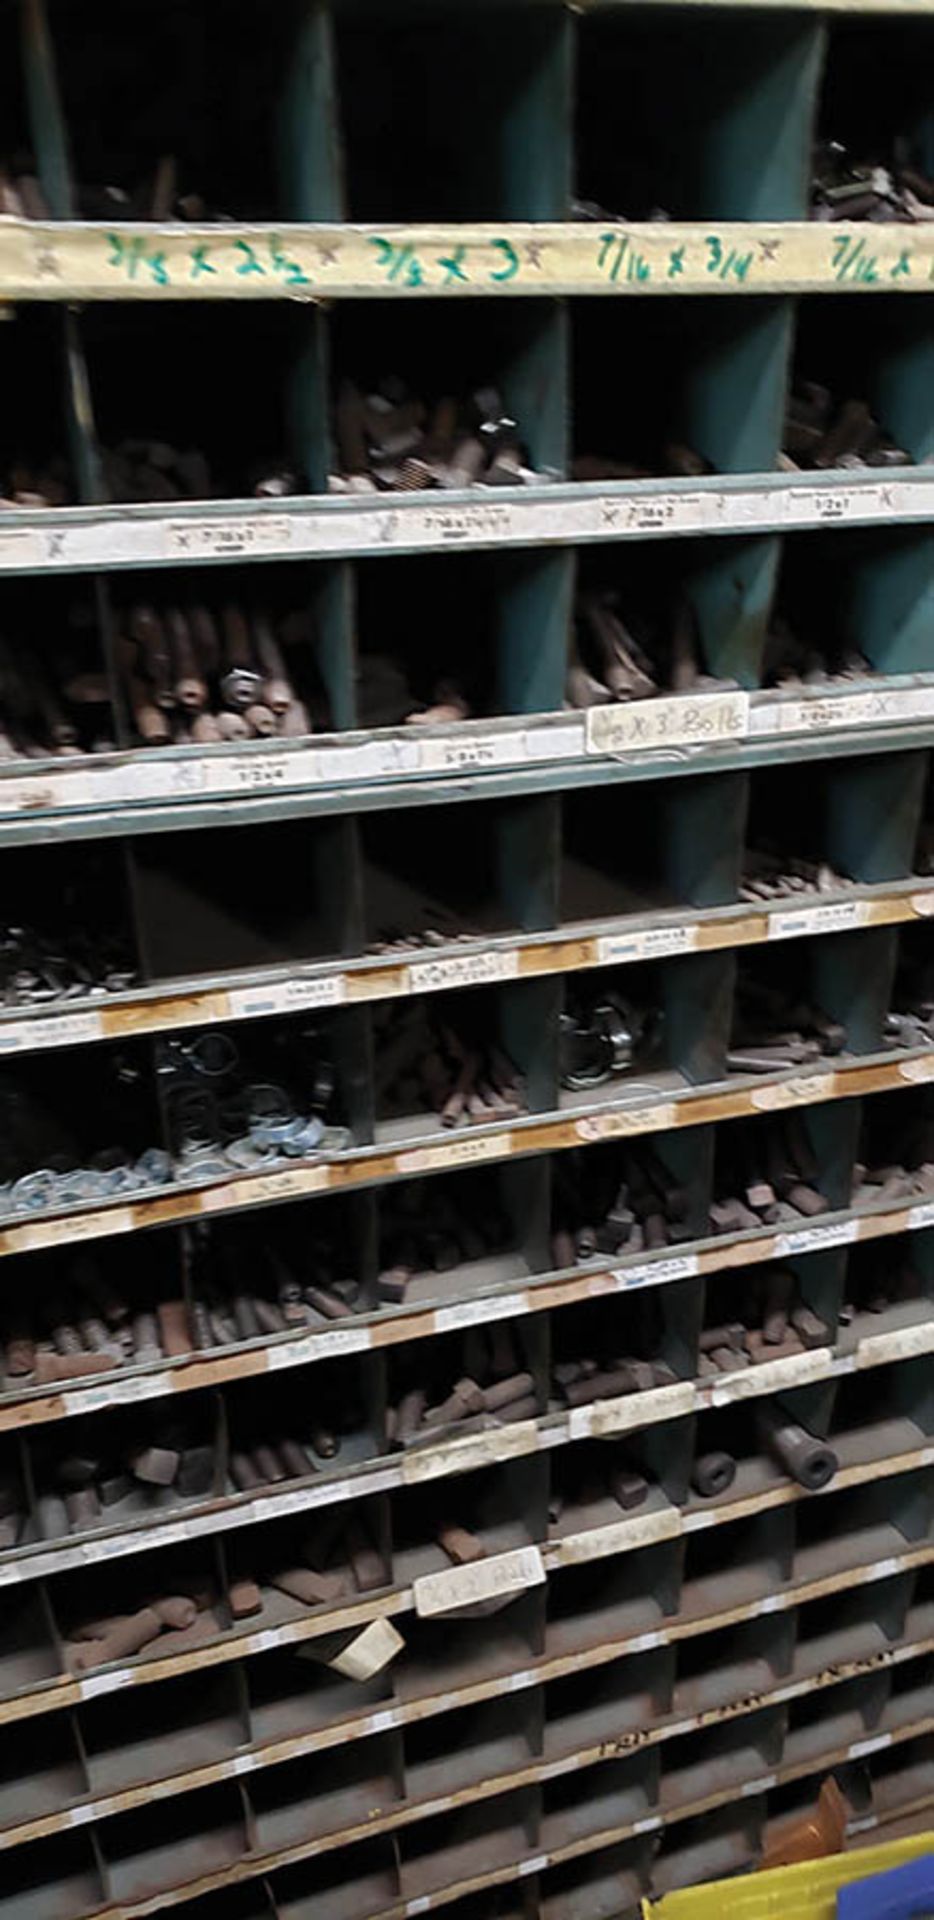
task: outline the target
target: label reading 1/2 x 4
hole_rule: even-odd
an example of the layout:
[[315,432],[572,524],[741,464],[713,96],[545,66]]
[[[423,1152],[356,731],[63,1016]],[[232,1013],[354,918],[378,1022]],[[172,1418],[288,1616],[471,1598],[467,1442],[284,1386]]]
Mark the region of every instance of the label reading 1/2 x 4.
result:
[[666,697],[590,708],[586,715],[586,751],[596,754],[613,754],[656,749],[723,744],[743,738],[748,731],[749,699],[746,693],[733,691],[717,694]]

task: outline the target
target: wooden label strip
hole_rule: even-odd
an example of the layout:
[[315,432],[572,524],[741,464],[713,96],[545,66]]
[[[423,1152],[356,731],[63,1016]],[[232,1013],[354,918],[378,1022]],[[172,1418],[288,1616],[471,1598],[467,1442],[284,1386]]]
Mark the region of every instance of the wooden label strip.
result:
[[864,226],[844,223],[632,223],[600,222],[402,225],[386,228],[341,225],[209,226],[120,223],[113,227],[6,219],[0,229],[0,299],[99,300],[329,299],[370,294],[393,298],[573,293],[635,296],[662,292],[750,294],[848,289],[895,293],[925,288],[931,280],[934,243],[925,225]]
[[369,1149],[352,1149],[337,1159],[214,1183],[204,1188],[154,1195],[134,1203],[28,1222],[15,1219],[0,1233],[0,1256],[266,1204],[347,1187],[378,1184],[382,1181],[542,1152],[563,1150],[585,1143],[718,1122],[725,1119],[891,1090],[934,1077],[934,1049],[905,1058],[853,1064],[830,1073],[792,1074],[769,1082],[715,1090],[691,1089],[680,1098],[608,1109],[576,1120],[547,1116],[401,1149],[391,1154],[375,1154]]

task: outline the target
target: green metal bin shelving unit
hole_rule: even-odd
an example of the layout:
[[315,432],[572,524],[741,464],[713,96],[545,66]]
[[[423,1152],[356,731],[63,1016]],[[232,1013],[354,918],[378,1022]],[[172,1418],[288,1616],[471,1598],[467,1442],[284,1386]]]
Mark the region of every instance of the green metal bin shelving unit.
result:
[[[256,1043],[313,1013],[330,1035],[349,1144],[329,1157],[3,1218],[0,1243],[10,1298],[45,1297],[87,1252],[145,1285],[190,1298],[192,1257],[337,1243],[360,1284],[357,1309],[334,1323],[59,1381],[0,1379],[0,1470],[24,1486],[36,1524],[0,1563],[0,1920],[134,1920],[175,1907],[193,1920],[401,1920],[446,1907],[457,1920],[591,1920],[753,1865],[769,1835],[835,1771],[851,1799],[854,1836],[929,1815],[934,1792],[934,1200],[861,1187],[858,1169],[929,1118],[934,1048],[890,1046],[884,1026],[898,961],[930,945],[934,890],[923,859],[934,721],[934,224],[828,224],[807,219],[814,132],[906,138],[934,173],[933,0],[392,0],[242,1],[12,0],[0,9],[0,151],[33,150],[49,220],[0,219],[0,437],[70,445],[77,504],[0,512],[0,614],[52,651],[71,605],[98,634],[116,722],[112,753],[0,764],[0,886],[8,913],[34,890],[89,900],[102,877],[133,933],[141,983],[101,1000],[0,1011],[0,1092],[40,1072],[65,1102],[92,1103],[103,1059],[125,1047],[148,1099],[159,1040],[219,1023]],[[330,730],[297,740],[147,750],[137,741],[118,678],[118,635],[130,599],[267,594],[309,615]],[[392,369],[428,385],[494,383],[520,424],[541,484],[455,493],[329,493],[335,383]],[[528,1114],[450,1135],[427,1114],[386,1120],[375,1068],[387,1011],[432,994],[478,996],[526,1079]],[[564,705],[575,588],[596,578],[689,596],[709,665],[730,691],[575,712]],[[214,1444],[221,1471],[210,1496],[63,1537],[42,1530],[38,1493],[57,1458],[168,1413]],[[463,1373],[487,1328],[507,1328],[535,1387],[535,1415],[392,1452],[386,1410],[424,1356]],[[615,1167],[645,1138],[684,1200],[677,1244],[556,1266],[553,1232],[569,1184]],[[447,727],[366,729],[358,665],[387,631],[443,650],[453,614],[474,628],[485,711]],[[726,1071],[735,990],[775,941],[849,1038],[841,1058],[755,1077]],[[560,1086],[555,1033],[570,991],[646,981],[665,1014],[664,1061],[638,1084],[575,1094]],[[830,1210],[811,1223],[713,1235],[708,1222],[734,1156],[792,1110],[816,1159]],[[856,473],[778,470],[786,393],[795,373],[865,395],[913,464]],[[318,1395],[364,1407],[353,1452],[289,1487],[233,1491],[222,1468],[258,1408],[314,1404]],[[81,221],[75,181],[177,137],[228,220],[198,225]],[[441,1194],[505,1222],[506,1251],[426,1274],[393,1306],[375,1290],[391,1209]],[[700,1365],[700,1332],[780,1264],[829,1329],[826,1343],[711,1380]],[[123,429],[204,444],[230,481],[229,495],[202,503],[108,505],[100,452]],[[866,655],[866,678],[781,692],[764,684],[769,620],[787,600]],[[98,1667],[79,1657],[82,1623],[181,1589],[211,1592],[200,1626]],[[746,847],[778,822],[849,884],[798,905],[740,897]],[[595,1351],[647,1342],[668,1368],[664,1384],[567,1408],[549,1392],[554,1363],[589,1342]],[[770,1471],[757,1446],[756,1407],[767,1400],[834,1441],[841,1471],[818,1498]],[[364,1541],[379,1574],[307,1605],[273,1581],[309,1540]],[[573,459],[655,439],[696,447],[710,471],[687,479],[574,480]],[[380,922],[428,887],[474,934],[423,953],[374,952]],[[308,493],[251,498],[249,458],[275,444],[307,478]],[[629,1515],[587,1485],[619,1457],[646,1471],[651,1496]],[[704,1502],[691,1487],[692,1462],[726,1437],[740,1464],[729,1493]],[[918,1287],[882,1314],[842,1309],[902,1265]],[[481,1534],[485,1557],[452,1567],[436,1540],[440,1518]],[[670,220],[571,217],[575,198],[671,213]],[[152,106],[166,74],[183,75],[179,126],[160,128]],[[257,1606],[239,1615],[231,1594],[256,1578]]]

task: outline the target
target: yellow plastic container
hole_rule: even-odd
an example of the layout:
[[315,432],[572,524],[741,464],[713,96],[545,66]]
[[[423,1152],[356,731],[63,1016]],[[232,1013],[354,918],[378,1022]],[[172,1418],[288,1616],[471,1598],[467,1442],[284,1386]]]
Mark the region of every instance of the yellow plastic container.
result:
[[723,1880],[673,1892],[654,1902],[642,1901],[643,1920],[834,1920],[837,1889],[842,1885],[896,1867],[923,1854],[934,1852],[934,1830],[877,1846]]

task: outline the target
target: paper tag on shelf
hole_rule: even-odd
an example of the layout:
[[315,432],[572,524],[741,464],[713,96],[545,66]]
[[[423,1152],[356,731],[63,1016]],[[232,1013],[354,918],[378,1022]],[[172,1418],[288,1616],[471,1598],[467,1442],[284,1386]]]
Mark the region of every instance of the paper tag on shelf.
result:
[[508,1132],[473,1136],[467,1134],[436,1145],[400,1153],[396,1157],[396,1169],[399,1174],[415,1174],[455,1166],[467,1165],[507,1157],[511,1151],[512,1139]]
[[[515,535],[515,514],[511,504],[478,503],[439,507],[424,507],[417,516],[419,529],[442,545],[456,545],[466,541],[485,540],[494,545]],[[408,513],[401,522],[404,535],[408,527]],[[400,517],[397,513],[395,520],[398,526]]]
[[768,936],[770,940],[795,938],[810,934],[830,933],[865,926],[871,919],[871,902],[844,899],[782,912],[770,913],[768,917]]
[[468,723],[462,735],[452,735],[446,738],[431,738],[419,733],[420,769],[426,772],[467,772],[498,766],[510,766],[529,757],[526,730],[471,732]]
[[331,1169],[329,1164],[292,1169],[285,1169],[265,1175],[246,1176],[203,1189],[200,1195],[200,1212],[223,1211],[233,1207],[247,1206],[291,1198],[326,1189],[330,1185]]
[[749,1095],[751,1105],[757,1110],[770,1111],[817,1102],[834,1097],[838,1077],[832,1072],[797,1075],[772,1084],[752,1088]]
[[65,1413],[69,1415],[78,1415],[120,1404],[127,1404],[172,1394],[175,1389],[175,1370],[169,1373],[140,1375],[123,1380],[109,1376],[98,1384],[77,1386],[63,1382],[54,1383],[54,1390],[61,1394]]
[[77,1680],[77,1686],[80,1699],[88,1700],[120,1690],[133,1684],[135,1675],[133,1670],[124,1668],[115,1672],[109,1672],[84,1676]]
[[455,1437],[436,1446],[428,1445],[410,1448],[402,1454],[402,1479],[404,1484],[411,1484],[477,1469],[536,1451],[539,1445],[539,1431],[535,1420],[526,1420],[509,1425]]
[[934,1201],[919,1204],[910,1208],[907,1213],[907,1225],[909,1230],[915,1230],[924,1229],[934,1225]]
[[579,1119],[575,1124],[575,1130],[579,1139],[586,1142],[665,1129],[676,1124],[677,1108],[672,1101],[598,1114]]
[[851,1744],[848,1750],[848,1756],[851,1761],[869,1754],[886,1748],[893,1743],[893,1734],[888,1731],[877,1735],[860,1740]]
[[432,1617],[491,1598],[522,1591],[545,1582],[546,1576],[539,1547],[529,1546],[440,1572],[419,1577],[413,1583],[415,1610],[420,1617]]
[[927,918],[934,914],[934,890],[910,895],[910,905],[913,912],[920,917]]
[[602,1278],[612,1280],[618,1288],[625,1289],[666,1284],[695,1277],[700,1269],[697,1254],[687,1254],[680,1256],[673,1255],[653,1262],[640,1264],[632,1267],[613,1270],[611,1274]]
[[721,1381],[707,1384],[700,1389],[699,1397],[717,1407],[773,1391],[788,1390],[815,1380],[831,1377],[834,1371],[834,1350],[829,1346],[737,1369],[733,1374],[725,1374]]
[[33,1250],[55,1245],[68,1244],[133,1231],[135,1223],[133,1210],[129,1207],[115,1207],[92,1212],[75,1214],[51,1220],[43,1220],[30,1224],[17,1215],[4,1224],[0,1238],[8,1234],[14,1241],[16,1250]]
[[514,949],[481,951],[431,961],[410,963],[409,970],[410,990],[414,993],[440,991],[448,988],[492,983],[517,977],[519,967],[519,953]]
[[347,985],[343,973],[319,977],[297,978],[228,991],[227,1000],[230,1018],[250,1018],[340,1004],[346,999]]
[[41,565],[45,557],[42,540],[38,531],[26,528],[18,529],[0,529],[0,568],[31,567]]
[[859,1369],[915,1356],[934,1352],[934,1319],[895,1329],[888,1332],[865,1336],[859,1340],[856,1351],[856,1364]]
[[572,1535],[555,1543],[549,1550],[549,1561],[559,1565],[575,1564],[624,1552],[678,1537],[682,1529],[682,1516],[676,1508],[665,1508]]
[[528,1310],[529,1298],[526,1292],[485,1297],[457,1302],[434,1309],[433,1318],[434,1331],[438,1333],[460,1327],[524,1315]]
[[745,692],[732,691],[695,695],[686,694],[592,707],[586,711],[586,752],[613,755],[643,750],[722,744],[743,738],[748,731],[749,697]]
[[95,1010],[67,1015],[50,1013],[47,1018],[13,1021],[0,1024],[0,1053],[43,1050],[97,1040],[103,1036],[104,1026],[100,1012]]
[[572,1407],[568,1413],[568,1433],[571,1440],[589,1437],[604,1437],[692,1413],[695,1405],[695,1388],[693,1382],[677,1382],[670,1385],[592,1403],[583,1407]]
[[367,1326],[344,1325],[339,1323],[327,1329],[316,1328],[294,1339],[269,1345],[266,1349],[266,1365],[268,1370],[280,1370],[334,1356],[364,1350],[372,1345],[372,1329]]
[[799,486],[793,490],[795,520],[799,525],[808,519],[819,525],[846,521],[854,515],[873,514],[881,509],[891,515],[892,509],[886,502],[885,496],[891,490],[878,486],[847,485],[846,483],[813,489]]
[[293,530],[291,518],[253,512],[247,515],[231,515],[198,519],[183,519],[165,524],[165,554],[169,558],[235,557],[259,552],[285,550],[291,547]]
[[364,1682],[385,1669],[402,1650],[405,1644],[403,1637],[388,1619],[375,1619],[363,1628],[342,1650],[327,1661],[327,1665],[343,1675],[359,1682]]
[[654,958],[690,951],[698,947],[699,929],[696,924],[675,926],[662,926],[603,936],[597,940],[598,964],[602,965]]
[[910,1084],[920,1084],[929,1082],[934,1079],[934,1052],[906,1060],[899,1063],[898,1071],[900,1078]]
[[851,1243],[859,1237],[859,1222],[855,1220],[846,1220],[823,1226],[815,1225],[776,1235],[774,1240],[773,1255],[776,1259],[786,1258],[793,1255]]

